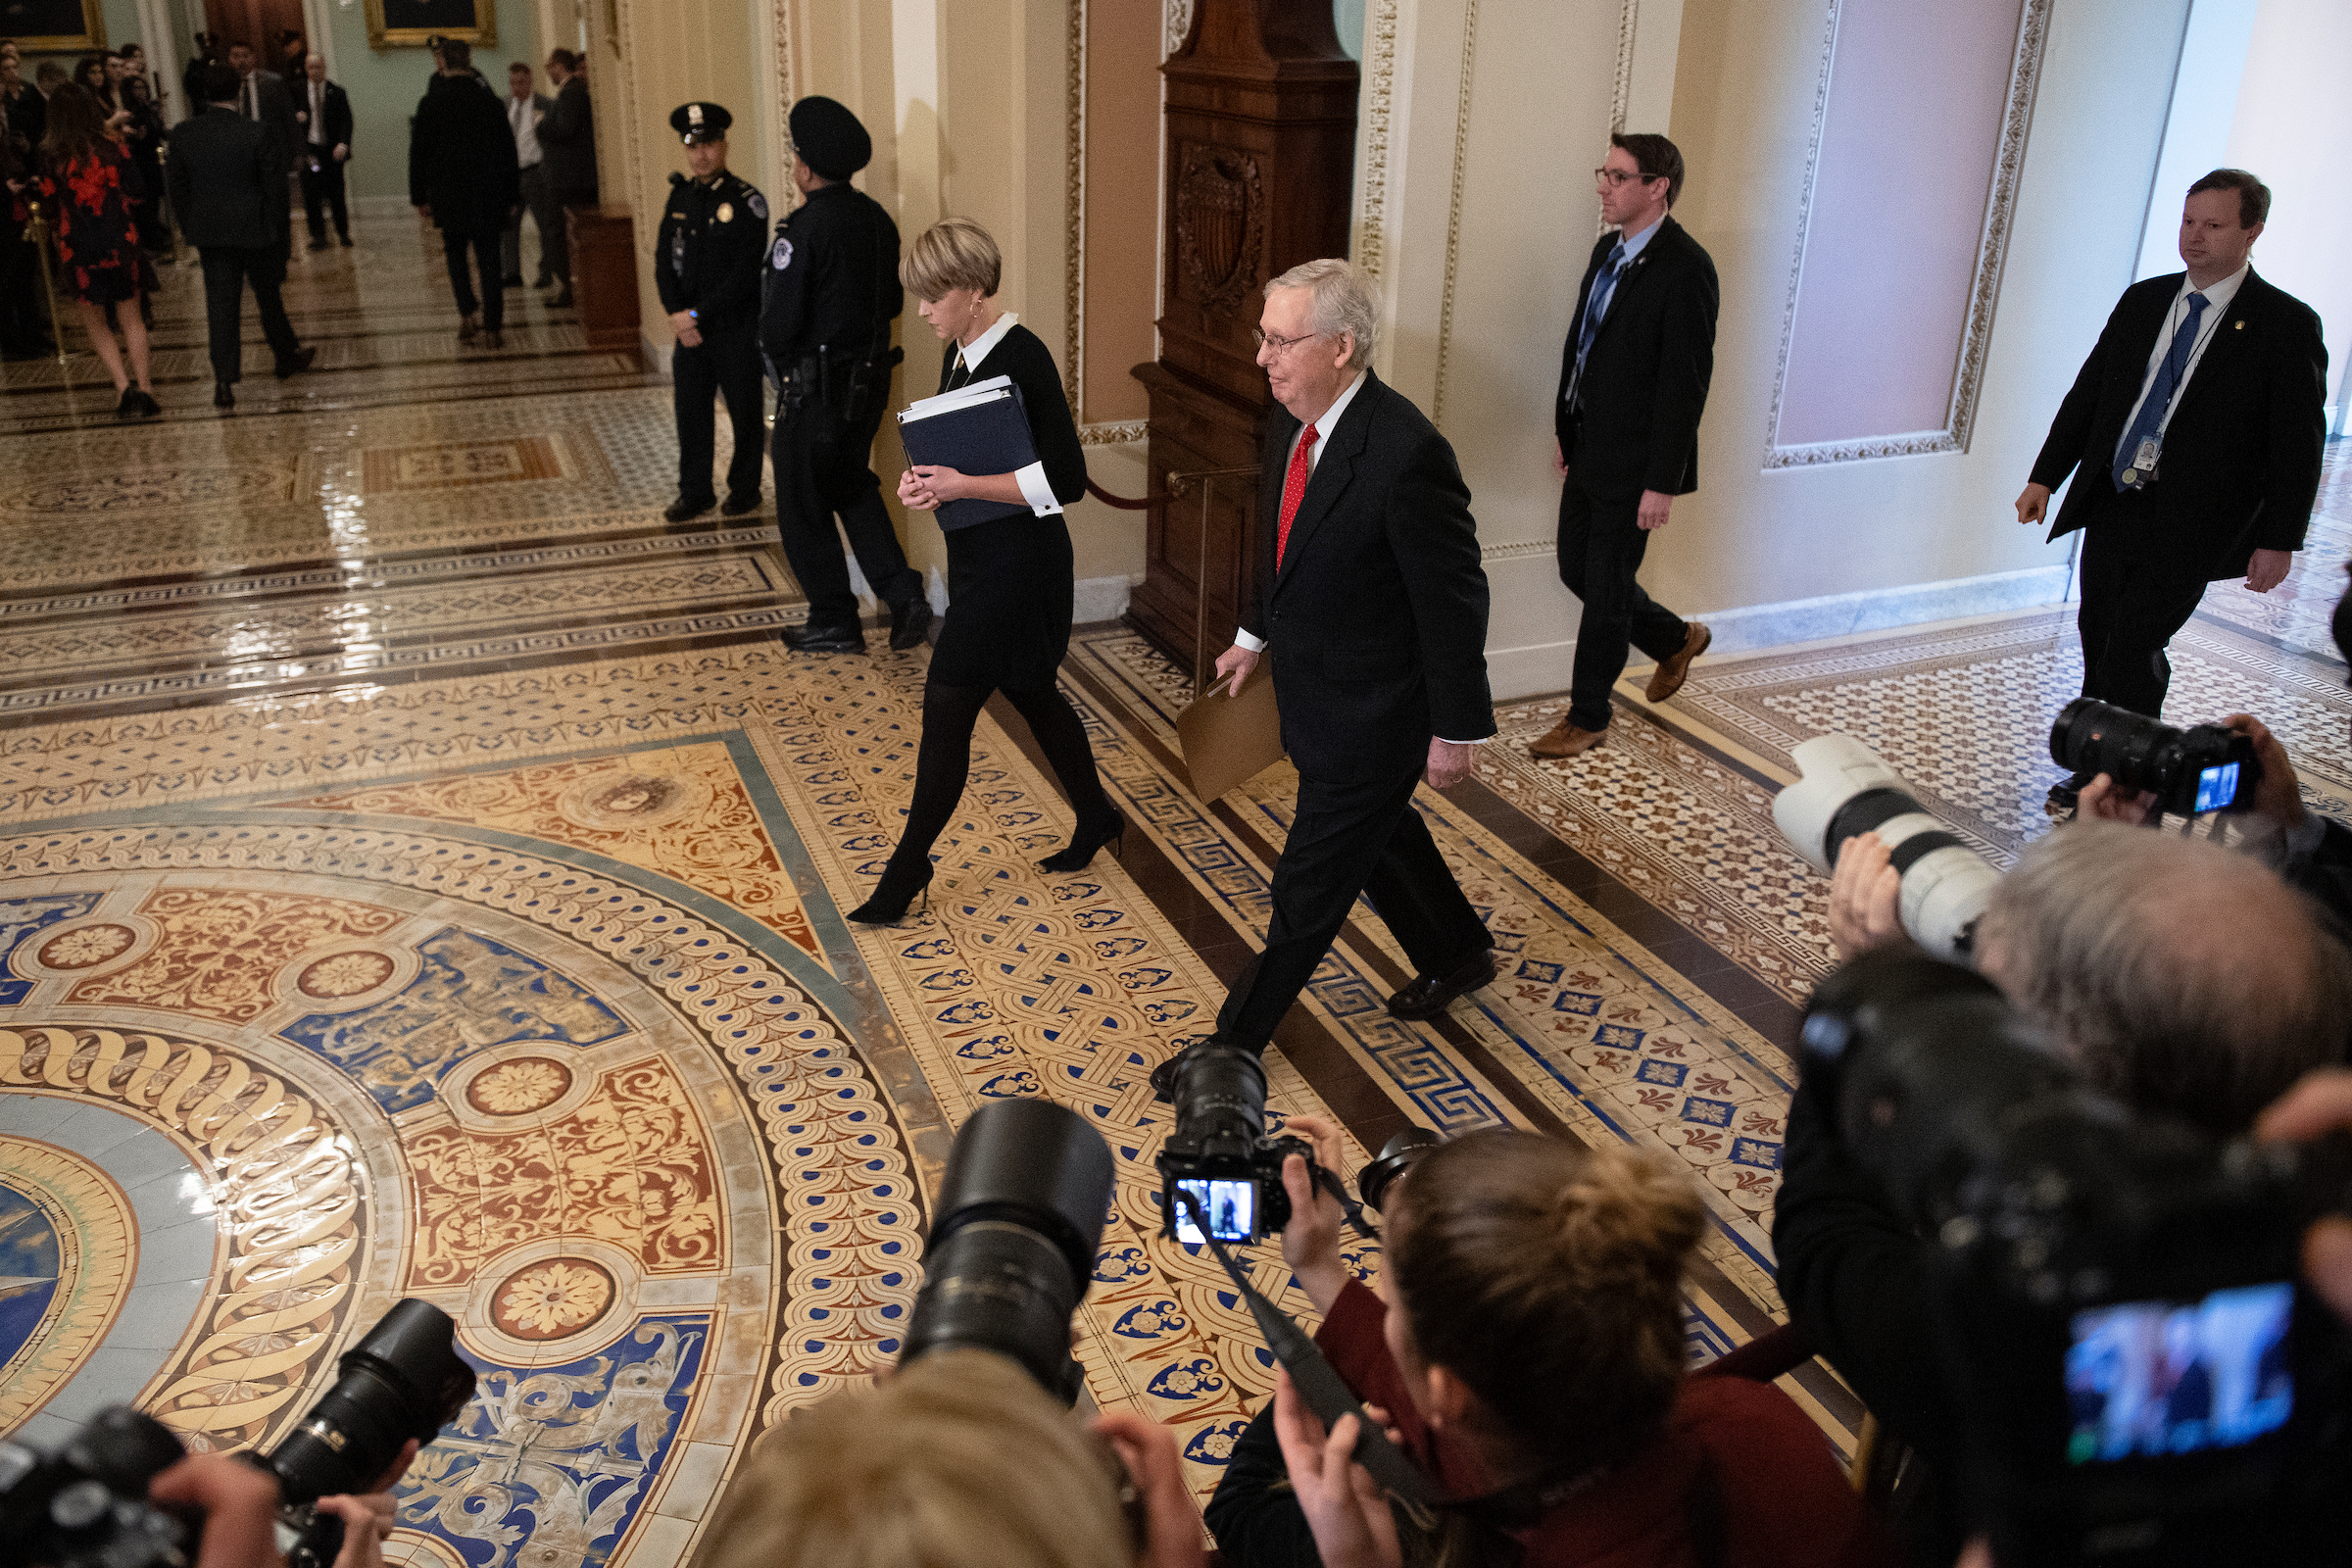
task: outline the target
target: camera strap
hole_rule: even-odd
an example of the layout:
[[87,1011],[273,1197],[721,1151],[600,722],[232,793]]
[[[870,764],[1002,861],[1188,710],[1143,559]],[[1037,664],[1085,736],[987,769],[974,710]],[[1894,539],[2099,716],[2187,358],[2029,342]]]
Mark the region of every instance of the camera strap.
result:
[[1418,1527],[1430,1529],[1439,1500],[1436,1487],[1364,1412],[1361,1404],[1317,1347],[1296,1322],[1255,1289],[1221,1242],[1215,1240],[1200,1200],[1179,1188],[1175,1198],[1189,1210],[1205,1243],[1248,1306],[1272,1352],[1328,1430],[1344,1415],[1354,1414],[1360,1426],[1352,1457],[1400,1504]]

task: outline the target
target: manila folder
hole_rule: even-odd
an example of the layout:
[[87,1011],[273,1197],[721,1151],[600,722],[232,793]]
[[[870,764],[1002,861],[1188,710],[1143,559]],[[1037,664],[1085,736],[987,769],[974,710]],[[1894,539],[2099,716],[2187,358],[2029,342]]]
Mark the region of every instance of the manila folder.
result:
[[1251,779],[1284,756],[1280,719],[1271,673],[1271,655],[1262,655],[1237,697],[1226,695],[1226,683],[1212,685],[1178,715],[1176,725],[1195,795],[1205,805]]

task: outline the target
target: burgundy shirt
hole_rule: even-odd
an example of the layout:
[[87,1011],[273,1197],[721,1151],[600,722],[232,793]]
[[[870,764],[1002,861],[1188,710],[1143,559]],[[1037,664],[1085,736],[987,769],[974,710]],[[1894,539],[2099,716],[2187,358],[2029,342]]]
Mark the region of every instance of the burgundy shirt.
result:
[[[1687,1379],[1662,1435],[1595,1483],[1556,1505],[1516,1538],[1525,1549],[1524,1568],[1659,1568],[1691,1563],[1689,1500],[1703,1465],[1711,1460],[1727,1532],[1726,1568],[1892,1568],[1900,1559],[1891,1540],[1854,1493],[1824,1433],[1793,1401],[1772,1385],[1732,1377]],[[1387,1306],[1369,1288],[1350,1280],[1316,1337],[1327,1357],[1363,1401],[1385,1407],[1412,1458],[1459,1498],[1493,1490],[1464,1445],[1446,1440],[1423,1423],[1383,1337]]]

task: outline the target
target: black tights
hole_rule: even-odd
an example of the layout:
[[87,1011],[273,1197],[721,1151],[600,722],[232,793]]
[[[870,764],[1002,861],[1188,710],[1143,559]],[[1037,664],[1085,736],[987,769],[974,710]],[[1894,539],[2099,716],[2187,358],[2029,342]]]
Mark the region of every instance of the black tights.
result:
[[[914,793],[904,829],[885,874],[885,883],[915,874],[928,865],[930,849],[956,811],[968,779],[971,741],[978,717],[995,687],[949,685],[926,683]],[[1082,720],[1055,685],[1002,689],[1027,723],[1076,813],[1079,837],[1116,814],[1101,784]]]

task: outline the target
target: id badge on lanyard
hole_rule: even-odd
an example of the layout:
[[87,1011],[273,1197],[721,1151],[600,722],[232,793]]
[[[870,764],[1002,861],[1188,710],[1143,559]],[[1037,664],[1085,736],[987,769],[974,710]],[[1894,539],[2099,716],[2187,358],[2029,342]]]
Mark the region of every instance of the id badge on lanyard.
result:
[[2154,480],[2161,450],[2161,434],[2142,439],[2131,463],[2120,477],[2126,487],[2134,487]]

